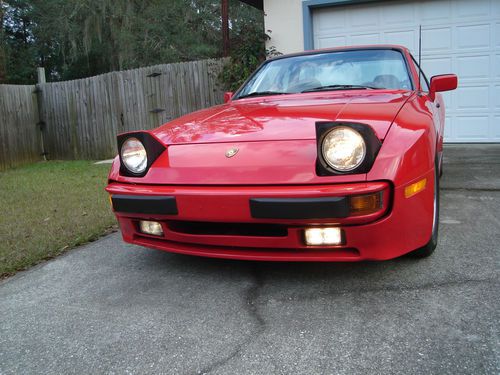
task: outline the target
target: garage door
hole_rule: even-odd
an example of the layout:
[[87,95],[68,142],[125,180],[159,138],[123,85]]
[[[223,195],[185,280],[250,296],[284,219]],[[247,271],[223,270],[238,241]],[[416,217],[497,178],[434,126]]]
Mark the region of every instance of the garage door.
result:
[[364,44],[400,44],[409,48],[416,58],[418,50],[419,25],[422,25],[422,67],[427,76],[453,72],[459,76],[459,88],[455,91],[444,94],[447,107],[447,121],[445,135],[445,142],[500,142],[500,0],[433,0],[431,1],[397,1],[317,8],[313,10],[313,32],[314,48],[320,48]]

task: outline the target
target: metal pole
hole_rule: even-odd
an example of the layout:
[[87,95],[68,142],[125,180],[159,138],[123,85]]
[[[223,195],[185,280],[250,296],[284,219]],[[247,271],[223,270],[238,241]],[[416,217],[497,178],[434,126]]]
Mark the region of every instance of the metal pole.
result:
[[229,50],[230,46],[229,37],[229,27],[228,6],[228,0],[221,0],[221,6],[222,24],[222,28],[223,50],[223,56],[225,57],[229,56]]

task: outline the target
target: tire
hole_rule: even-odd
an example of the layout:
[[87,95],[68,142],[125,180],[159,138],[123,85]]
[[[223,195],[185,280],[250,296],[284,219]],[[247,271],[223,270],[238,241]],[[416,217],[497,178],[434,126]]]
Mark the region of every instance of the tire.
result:
[[438,164],[436,161],[434,177],[435,178],[434,189],[434,204],[433,223],[433,227],[431,237],[428,243],[422,247],[410,253],[410,255],[416,258],[424,258],[430,256],[434,251],[436,247],[438,242],[439,222],[440,191],[439,185]]

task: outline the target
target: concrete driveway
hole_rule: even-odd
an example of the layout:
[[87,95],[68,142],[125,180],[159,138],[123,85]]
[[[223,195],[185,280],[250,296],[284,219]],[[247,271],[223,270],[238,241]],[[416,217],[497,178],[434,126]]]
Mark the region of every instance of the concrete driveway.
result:
[[498,374],[500,370],[499,320],[500,280],[500,145],[447,146],[443,181],[439,248],[431,258],[419,260],[405,258],[381,263],[335,264],[255,263],[197,258],[170,254],[124,244],[116,233],[0,283],[0,374],[55,373],[276,374]]

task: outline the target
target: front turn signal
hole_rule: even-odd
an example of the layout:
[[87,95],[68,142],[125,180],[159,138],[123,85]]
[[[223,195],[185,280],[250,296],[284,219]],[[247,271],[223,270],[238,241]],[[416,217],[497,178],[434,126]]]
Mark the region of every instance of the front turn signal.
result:
[[350,198],[350,211],[351,215],[364,215],[374,213],[378,211],[382,208],[382,192],[373,193],[364,195],[352,196]]
[[415,195],[421,191],[425,189],[427,181],[426,178],[423,179],[417,182],[407,186],[405,189],[405,198],[409,198]]

